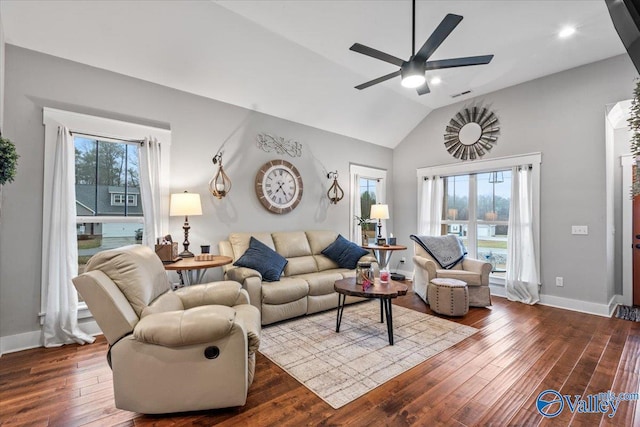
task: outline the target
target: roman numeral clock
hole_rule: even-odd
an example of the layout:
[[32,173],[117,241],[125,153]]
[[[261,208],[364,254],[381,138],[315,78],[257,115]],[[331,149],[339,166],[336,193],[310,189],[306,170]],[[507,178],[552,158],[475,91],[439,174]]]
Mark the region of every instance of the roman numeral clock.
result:
[[277,214],[284,214],[293,210],[299,203],[301,199],[303,191],[303,183],[299,172],[295,166],[288,161],[279,159],[267,162],[261,167],[256,176],[255,183],[256,194],[263,206],[268,210]]

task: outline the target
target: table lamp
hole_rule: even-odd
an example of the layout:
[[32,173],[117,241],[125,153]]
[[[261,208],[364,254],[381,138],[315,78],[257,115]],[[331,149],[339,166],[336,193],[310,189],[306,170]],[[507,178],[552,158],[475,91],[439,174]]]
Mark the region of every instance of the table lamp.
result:
[[183,226],[184,232],[184,243],[183,241],[184,251],[178,255],[184,258],[194,257],[194,254],[188,250],[189,245],[188,236],[189,230],[190,228],[188,220],[188,216],[198,215],[202,215],[202,210],[201,206],[200,195],[196,193],[189,193],[186,191],[183,193],[179,193],[171,194],[170,203],[170,216],[185,216],[185,221]]
[[381,220],[384,219],[389,219],[389,214],[388,205],[384,204],[375,204],[371,206],[370,215],[370,219],[378,219],[378,230],[377,243],[378,245],[386,243],[382,240],[381,232],[382,225]]

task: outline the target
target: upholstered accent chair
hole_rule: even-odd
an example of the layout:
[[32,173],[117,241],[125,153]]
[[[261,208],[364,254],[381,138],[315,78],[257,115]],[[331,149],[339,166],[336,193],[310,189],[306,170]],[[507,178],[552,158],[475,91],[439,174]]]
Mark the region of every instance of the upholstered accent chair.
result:
[[133,245],[98,253],[89,260],[84,273],[73,279],[74,285],[87,304],[110,345],[107,357],[112,368],[115,406],[121,409],[148,414],[168,413],[240,406],[245,404],[248,389],[253,379],[255,364],[255,354],[259,345],[261,328],[260,313],[249,301],[248,295],[236,281],[222,281],[187,287],[174,292],[170,288],[170,284],[161,261],[149,247]]
[[483,307],[490,306],[491,302],[489,284],[489,275],[492,268],[490,263],[466,257],[460,262],[450,269],[443,269],[431,256],[427,251],[418,244],[414,242],[415,254],[413,258],[415,267],[414,282],[414,291],[428,304],[427,288],[431,280],[435,278],[448,278],[461,280],[468,284],[469,306],[476,307]]

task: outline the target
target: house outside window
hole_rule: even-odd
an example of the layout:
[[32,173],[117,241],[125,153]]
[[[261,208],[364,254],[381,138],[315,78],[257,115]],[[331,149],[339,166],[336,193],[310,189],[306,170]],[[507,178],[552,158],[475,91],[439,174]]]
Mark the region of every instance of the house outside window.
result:
[[[375,238],[377,234],[377,221],[369,219],[370,213],[371,205],[379,203],[385,203],[386,177],[386,170],[356,165],[350,165],[351,190],[350,211],[350,232],[351,240],[359,244],[362,243],[362,234],[357,222],[354,220],[354,216],[362,217],[367,220],[364,232],[369,239]],[[386,220],[382,220],[382,234],[386,236]]]
[[137,203],[140,192],[139,183],[139,174],[138,147],[136,142],[111,141],[93,138],[77,134],[74,138],[75,150],[77,232],[78,240],[78,265],[79,273],[83,272],[85,264],[91,256],[100,251],[141,242],[143,217],[142,206]]

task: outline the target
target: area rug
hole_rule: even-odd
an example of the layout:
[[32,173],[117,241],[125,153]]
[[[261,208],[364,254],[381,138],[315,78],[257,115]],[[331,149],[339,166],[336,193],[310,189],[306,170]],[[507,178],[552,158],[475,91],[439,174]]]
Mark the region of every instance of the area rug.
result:
[[343,406],[402,373],[474,334],[478,329],[398,306],[393,305],[394,346],[389,346],[386,323],[380,323],[380,305],[377,299],[345,307],[339,334],[335,332],[336,322],[336,310],[304,317],[264,327],[259,351],[335,409]]
[[616,317],[624,320],[628,320],[638,322],[640,322],[640,307],[634,307],[623,305],[619,305],[616,313]]

